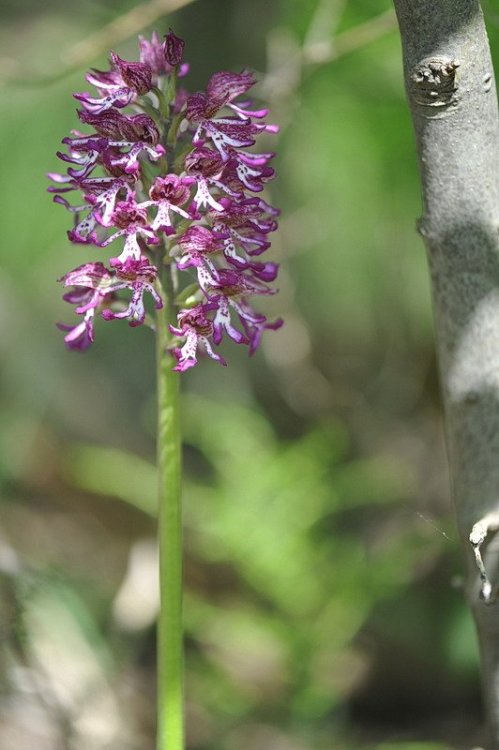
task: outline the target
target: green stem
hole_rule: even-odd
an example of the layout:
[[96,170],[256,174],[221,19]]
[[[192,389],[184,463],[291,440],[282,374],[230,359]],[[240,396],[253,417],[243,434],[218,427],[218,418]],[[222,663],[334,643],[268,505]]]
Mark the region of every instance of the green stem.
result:
[[158,622],[157,688],[158,700],[157,750],[184,750],[183,689],[182,583],[182,524],[181,501],[181,446],[179,416],[179,373],[173,371],[173,357],[166,351],[171,337],[168,331],[168,323],[174,319],[173,300],[173,286],[169,267],[165,269],[163,281],[168,301],[163,310],[159,310],[156,317],[158,414],[158,435],[157,452],[159,483],[158,536],[159,542],[160,592],[160,612]]

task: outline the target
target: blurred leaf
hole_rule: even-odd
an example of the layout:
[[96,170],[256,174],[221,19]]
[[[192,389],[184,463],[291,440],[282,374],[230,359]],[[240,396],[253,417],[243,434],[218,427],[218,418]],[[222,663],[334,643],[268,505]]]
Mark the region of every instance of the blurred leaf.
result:
[[116,449],[93,445],[72,445],[66,457],[66,473],[69,480],[75,487],[95,494],[118,499],[138,509],[151,516],[156,516],[157,500],[157,478],[155,466],[137,456]]

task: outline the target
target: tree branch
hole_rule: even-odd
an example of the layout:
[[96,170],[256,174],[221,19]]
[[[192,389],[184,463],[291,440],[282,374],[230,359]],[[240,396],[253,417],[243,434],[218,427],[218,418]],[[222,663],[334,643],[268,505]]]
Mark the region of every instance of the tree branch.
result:
[[419,227],[427,246],[432,282],[439,364],[444,405],[448,451],[458,525],[468,564],[467,595],[474,615],[481,647],[483,686],[493,750],[499,750],[499,604],[495,603],[499,583],[497,534],[499,506],[499,126],[493,70],[481,11],[477,0],[394,0],[402,38],[406,87],[415,130],[422,179],[424,212]]
[[32,72],[18,73],[18,66],[15,62],[12,70],[4,71],[0,60],[0,84],[13,84],[31,86],[41,86],[59,81],[79,69],[88,65],[95,59],[123,41],[133,36],[162,17],[179,10],[190,4],[196,0],[146,0],[125,13],[120,15],[101,28],[62,52],[60,59],[63,67],[55,73],[38,76]]
[[109,23],[88,37],[73,46],[62,55],[62,61],[72,69],[81,67],[121,42],[137,34],[144,28],[154,23],[158,18],[176,11],[190,4],[194,0],[149,0],[142,3],[114,19]]

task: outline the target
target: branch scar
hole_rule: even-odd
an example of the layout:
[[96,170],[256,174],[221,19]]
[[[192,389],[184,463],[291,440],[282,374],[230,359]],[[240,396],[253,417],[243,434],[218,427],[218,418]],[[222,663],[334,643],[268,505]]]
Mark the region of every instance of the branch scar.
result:
[[486,570],[482,555],[482,547],[490,534],[495,534],[499,529],[499,513],[490,513],[476,523],[474,525],[469,536],[469,541],[472,547],[481,582],[480,596],[486,605],[494,603],[496,596]]
[[421,60],[413,69],[409,77],[409,88],[412,99],[417,104],[426,108],[434,108],[438,110],[458,103],[457,91],[456,72],[460,65],[459,60],[443,57],[432,57]]

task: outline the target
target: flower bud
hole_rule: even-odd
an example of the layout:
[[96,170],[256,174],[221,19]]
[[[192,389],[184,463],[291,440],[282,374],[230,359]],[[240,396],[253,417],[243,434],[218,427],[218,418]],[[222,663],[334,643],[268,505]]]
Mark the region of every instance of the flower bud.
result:
[[152,84],[152,71],[150,67],[147,63],[139,62],[131,62],[121,59],[116,53],[111,52],[111,59],[118,69],[125,84],[130,88],[134,90],[137,94],[142,95],[150,91]]
[[165,36],[164,51],[166,62],[173,67],[176,67],[182,60],[185,42],[174,34],[172,30],[170,29],[168,34]]
[[98,134],[111,139],[121,139],[122,135],[122,121],[126,118],[113,108],[97,113],[93,113],[86,110],[78,110],[78,116],[80,121],[93,127]]

